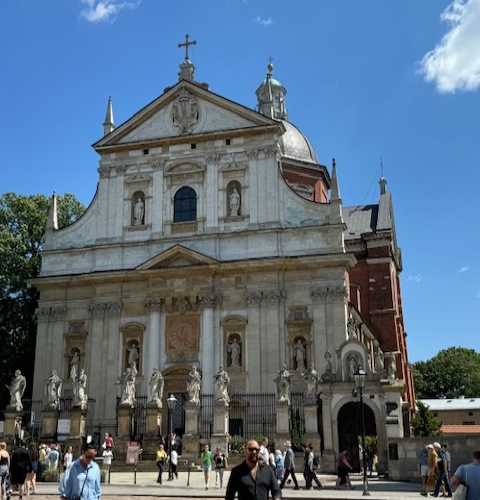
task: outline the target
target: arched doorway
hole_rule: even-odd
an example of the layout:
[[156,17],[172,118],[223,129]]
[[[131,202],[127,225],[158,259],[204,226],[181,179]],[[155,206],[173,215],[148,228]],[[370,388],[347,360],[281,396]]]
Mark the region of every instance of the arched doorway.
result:
[[183,436],[185,429],[185,403],[187,400],[187,394],[186,385],[188,374],[190,367],[176,367],[168,369],[163,372],[165,383],[163,397],[163,414],[162,416],[163,426],[162,433],[166,434],[170,431],[169,426],[170,422],[169,418],[170,414],[167,403],[167,399],[172,393],[178,401],[171,415],[172,423],[172,428],[178,436]]
[[[348,402],[339,411],[337,420],[338,426],[339,451],[348,450],[354,471],[360,471],[359,445],[361,442],[361,436],[362,432],[361,425],[361,406],[359,402]],[[377,436],[376,422],[374,413],[370,407],[364,403],[365,417],[365,435],[375,437]]]

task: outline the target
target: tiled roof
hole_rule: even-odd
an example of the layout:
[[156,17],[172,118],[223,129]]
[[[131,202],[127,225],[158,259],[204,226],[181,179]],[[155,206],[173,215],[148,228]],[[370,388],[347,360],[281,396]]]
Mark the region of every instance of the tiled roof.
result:
[[480,435],[480,425],[442,425],[441,429],[440,429],[443,434],[471,434]]
[[418,400],[427,406],[433,411],[458,410],[480,410],[480,398],[458,398],[454,399],[430,399]]

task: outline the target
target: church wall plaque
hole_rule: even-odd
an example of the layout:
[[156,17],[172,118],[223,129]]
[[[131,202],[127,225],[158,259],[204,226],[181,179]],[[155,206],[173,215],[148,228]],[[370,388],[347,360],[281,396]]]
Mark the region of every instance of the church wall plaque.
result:
[[168,362],[189,362],[198,360],[199,343],[200,333],[200,315],[197,313],[189,314],[168,314],[166,318],[166,353]]

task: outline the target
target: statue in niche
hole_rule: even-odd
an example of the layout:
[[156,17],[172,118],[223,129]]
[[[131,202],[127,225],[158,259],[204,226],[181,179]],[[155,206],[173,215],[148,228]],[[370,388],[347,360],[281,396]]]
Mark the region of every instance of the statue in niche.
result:
[[318,382],[319,378],[317,370],[313,366],[309,371],[304,374],[304,378],[306,383],[306,389],[305,396],[308,401],[312,402],[316,401],[317,395]]
[[237,217],[240,216],[240,211],[241,197],[239,192],[236,186],[233,186],[233,187],[228,195],[229,216],[233,217]]
[[18,413],[23,410],[22,398],[26,388],[26,378],[22,374],[20,370],[16,370],[14,377],[8,387],[10,395],[10,407],[15,409]]
[[382,352],[378,347],[376,350],[375,356],[376,362],[376,372],[382,376],[384,375],[384,368],[385,370],[384,361],[384,356]]
[[353,381],[355,381],[354,376],[358,371],[358,370],[362,368],[361,364],[358,359],[356,355],[352,353],[348,355],[347,360],[347,366],[348,380]]
[[77,349],[72,350],[72,357],[71,355],[70,363],[69,376],[73,384],[76,381],[79,374],[80,361],[80,357],[79,353]]
[[395,353],[389,353],[389,361],[387,371],[387,377],[390,383],[394,383],[396,379],[397,370],[396,357]]
[[78,376],[73,383],[73,407],[79,407],[86,410],[88,402],[87,387],[87,382],[88,378],[85,369],[82,368]]
[[228,387],[230,383],[230,378],[227,372],[226,372],[221,365],[215,376],[215,401],[224,403],[225,405],[229,404],[230,400],[228,392]]
[[241,366],[241,344],[238,339],[238,336],[235,334],[230,337],[231,341],[227,345],[227,353],[230,354],[229,361],[229,367],[240,368]]
[[300,338],[296,340],[294,347],[294,365],[297,371],[301,373],[306,369],[306,350],[303,342]]
[[144,224],[145,216],[145,203],[143,197],[139,195],[134,202],[133,209],[133,225],[135,226],[139,226]]
[[59,409],[63,383],[62,379],[58,375],[57,371],[53,368],[46,382],[47,407],[51,409]]
[[164,378],[160,370],[155,368],[152,373],[149,383],[149,387],[150,393],[149,398],[149,402],[154,404],[158,409],[162,408],[162,402],[164,387]]
[[350,339],[358,338],[358,327],[353,317],[354,316],[350,316],[347,322],[347,327],[348,335]]
[[198,405],[200,404],[201,377],[201,375],[197,367],[194,365],[188,374],[187,387],[188,397],[188,401],[193,404]]
[[127,367],[124,373],[123,378],[121,383],[122,387],[120,404],[124,406],[129,406],[133,408],[136,402],[136,386],[135,388],[137,372],[136,365],[134,364],[131,366]]
[[139,366],[139,348],[138,343],[137,341],[133,341],[128,344],[127,350],[128,354],[127,362],[127,366],[131,368],[135,367],[137,372],[138,372]]
[[333,381],[335,377],[333,371],[332,356],[330,352],[326,350],[324,357],[327,365],[325,371],[321,377],[321,379],[323,383],[327,383]]
[[285,403],[290,404],[290,374],[288,370],[286,365],[284,365],[280,370],[278,375],[275,381],[277,385],[277,394],[279,403]]

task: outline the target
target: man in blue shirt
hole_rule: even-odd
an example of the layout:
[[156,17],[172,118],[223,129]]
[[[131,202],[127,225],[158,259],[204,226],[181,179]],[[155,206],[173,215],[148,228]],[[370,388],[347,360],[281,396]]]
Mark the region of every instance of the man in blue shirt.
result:
[[452,485],[455,489],[460,484],[464,485],[469,489],[466,498],[468,500],[478,500],[480,497],[480,450],[473,453],[473,462],[470,464],[460,466],[457,470],[452,480]]
[[59,486],[59,491],[62,499],[75,500],[97,500],[101,498],[101,475],[99,466],[95,463],[94,459],[96,455],[96,449],[91,445],[87,445],[86,450],[80,458],[73,462],[71,466],[66,470],[63,478]]

